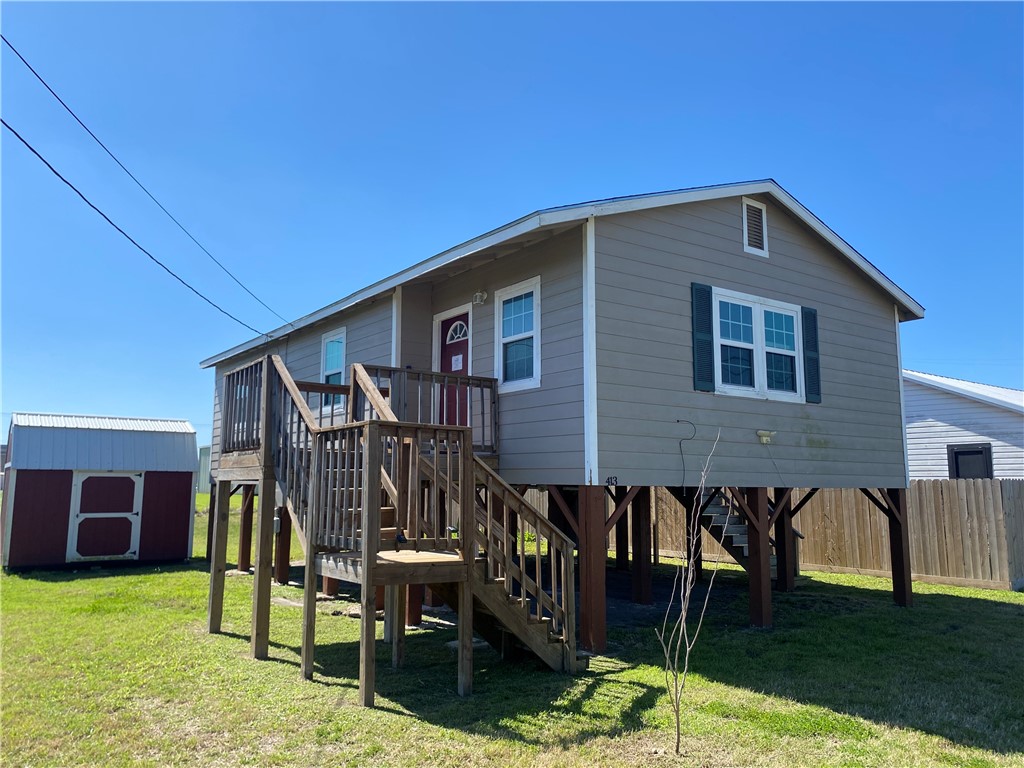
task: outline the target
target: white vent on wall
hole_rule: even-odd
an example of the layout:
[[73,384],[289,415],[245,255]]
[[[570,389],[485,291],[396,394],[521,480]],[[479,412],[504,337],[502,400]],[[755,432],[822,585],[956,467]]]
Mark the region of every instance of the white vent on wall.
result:
[[743,213],[743,243],[745,252],[768,258],[766,209],[765,205],[755,200],[744,197],[742,201]]

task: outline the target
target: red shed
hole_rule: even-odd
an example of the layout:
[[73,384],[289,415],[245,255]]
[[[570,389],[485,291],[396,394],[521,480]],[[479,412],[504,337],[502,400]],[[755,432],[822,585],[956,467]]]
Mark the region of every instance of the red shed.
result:
[[198,460],[195,431],[187,421],[108,417],[15,413],[12,418],[4,470],[4,491],[0,525],[3,545],[2,564],[4,568],[43,567],[79,562],[124,560],[167,561],[191,557],[193,517]]

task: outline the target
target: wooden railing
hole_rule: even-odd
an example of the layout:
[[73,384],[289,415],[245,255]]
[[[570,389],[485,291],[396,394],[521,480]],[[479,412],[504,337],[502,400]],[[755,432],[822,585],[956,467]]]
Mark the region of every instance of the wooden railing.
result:
[[[461,548],[472,519],[462,520],[464,484],[463,478],[472,477],[470,429],[397,422],[384,397],[359,365],[353,366],[350,402],[363,402],[371,420],[325,425],[307,402],[306,392],[319,392],[292,380],[281,360],[274,355],[271,382],[273,454],[276,475],[303,537],[303,545],[319,552],[363,549],[367,546],[380,547],[382,531],[396,549],[429,549],[452,550]],[[383,527],[380,512],[382,506],[393,506],[396,518]],[[425,471],[420,462],[425,457],[442,467],[441,473]],[[337,395],[336,386],[320,393]]]
[[576,649],[574,545],[571,539],[541,514],[484,462],[476,458],[474,467],[477,495],[475,499],[477,538],[486,566],[488,577],[503,585],[508,597],[518,599],[527,619],[538,621],[549,620],[551,633],[560,637],[567,648]]
[[[379,366],[362,366],[370,381],[380,390],[389,391],[389,406],[398,421],[449,426],[465,426],[472,428],[473,450],[478,453],[495,453],[497,449],[497,380],[493,378]],[[364,404],[357,401],[353,413],[356,417],[360,417],[360,406]]]
[[238,451],[257,450],[260,446],[261,434],[263,359],[224,374],[221,408],[222,412],[221,451],[227,453]]

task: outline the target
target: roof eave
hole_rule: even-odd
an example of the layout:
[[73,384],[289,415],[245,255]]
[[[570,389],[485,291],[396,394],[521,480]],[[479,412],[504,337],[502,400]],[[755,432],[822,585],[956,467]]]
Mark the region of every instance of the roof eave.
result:
[[376,296],[388,293],[400,285],[464,257],[536,230],[587,219],[592,216],[604,216],[647,209],[743,195],[768,194],[772,196],[856,265],[860,270],[893,298],[902,311],[902,319],[908,320],[924,318],[924,308],[847,243],[777,183],[772,179],[759,180],[624,197],[545,209],[530,214],[431,257],[295,321],[203,360],[199,366],[205,369],[284,337]]
[[918,375],[915,372],[904,370],[903,375],[905,379],[941,391],[953,394],[1019,414],[1024,414],[1024,404],[1018,404],[996,399],[974,391],[944,382],[938,382],[926,377]]

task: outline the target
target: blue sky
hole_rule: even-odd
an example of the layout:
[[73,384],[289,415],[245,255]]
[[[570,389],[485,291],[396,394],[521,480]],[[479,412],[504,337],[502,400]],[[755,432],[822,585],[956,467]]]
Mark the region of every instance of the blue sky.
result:
[[[904,364],[912,369],[1024,388],[1024,13],[1022,4],[739,4],[648,4],[4,3],[0,7],[3,33],[93,130],[206,247],[279,313],[291,320],[415,262],[536,209],[604,197],[769,177],[774,178],[927,308],[927,318],[903,326]],[[5,131],[2,137],[2,417],[5,431],[11,410],[32,410],[189,418],[205,442],[210,432],[213,378],[197,361],[252,337],[174,282],[100,219]],[[282,324],[234,284],[157,209],[4,47],[1,79],[3,118],[143,246],[244,321],[264,331]]]

